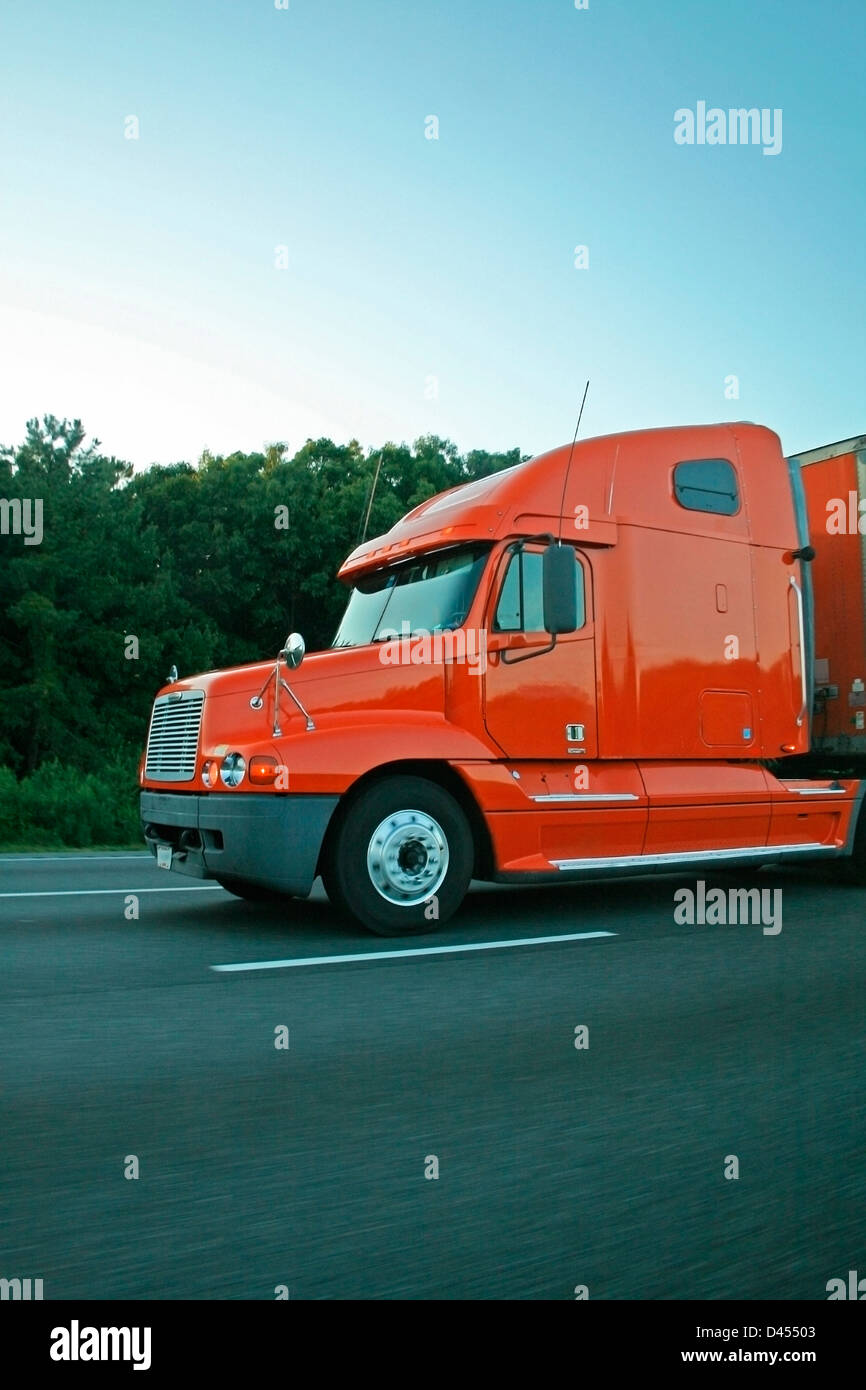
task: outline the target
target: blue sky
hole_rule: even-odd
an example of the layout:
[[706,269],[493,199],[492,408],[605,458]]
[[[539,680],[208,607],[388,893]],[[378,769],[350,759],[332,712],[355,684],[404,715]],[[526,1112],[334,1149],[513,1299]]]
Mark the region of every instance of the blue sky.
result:
[[[742,418],[770,425],[789,453],[866,431],[866,215],[866,129],[863,108],[866,9],[861,0],[727,0],[593,0],[581,11],[569,0],[294,0],[285,11],[269,0],[162,0],[26,5],[0,0],[0,324],[0,443],[17,442],[31,414],[78,415],[108,449],[143,465],[286,440],[292,449],[319,432],[372,445],[435,431],[465,448],[542,450],[570,439],[585,378],[592,380],[582,433]],[[782,148],[675,144],[674,112],[698,105],[782,109]],[[576,245],[589,247],[588,269],[574,268]],[[139,119],[139,139],[125,139],[126,117]],[[438,140],[424,138],[427,117],[438,117]],[[728,377],[738,377],[739,398],[725,398]]]

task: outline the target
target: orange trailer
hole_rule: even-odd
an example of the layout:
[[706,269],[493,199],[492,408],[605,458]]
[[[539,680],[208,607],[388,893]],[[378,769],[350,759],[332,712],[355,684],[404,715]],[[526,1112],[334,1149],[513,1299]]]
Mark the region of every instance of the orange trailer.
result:
[[866,822],[859,817],[864,787],[857,767],[824,765],[820,758],[857,753],[856,722],[842,733],[828,720],[834,682],[855,697],[864,683],[854,670],[864,648],[862,576],[856,593],[858,636],[837,615],[835,565],[851,580],[854,550],[816,532],[830,485],[842,487],[862,440],[844,454],[784,459],[778,437],[767,428],[741,423],[619,433],[564,447],[433,498],[348,556],[338,575],[350,593],[332,648],[305,657],[302,639],[294,633],[275,661],[176,680],[156,697],[141,773],[144,836],[163,868],[217,880],[243,897],[272,891],[304,897],[320,874],[330,898],[373,930],[389,936],[429,931],[457,910],[472,878],[523,883],[836,857],[866,871]]
[[866,436],[861,436],[798,455],[794,461],[800,467],[809,515],[811,540],[817,556],[812,567],[814,588],[815,698],[812,745],[818,752],[866,753],[866,536]]

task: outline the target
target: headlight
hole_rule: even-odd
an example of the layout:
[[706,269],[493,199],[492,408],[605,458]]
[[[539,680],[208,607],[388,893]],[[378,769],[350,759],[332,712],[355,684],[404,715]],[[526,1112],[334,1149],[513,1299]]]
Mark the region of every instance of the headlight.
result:
[[234,751],[225,756],[220,765],[220,778],[227,787],[237,787],[243,779],[245,773],[246,763],[242,755]]

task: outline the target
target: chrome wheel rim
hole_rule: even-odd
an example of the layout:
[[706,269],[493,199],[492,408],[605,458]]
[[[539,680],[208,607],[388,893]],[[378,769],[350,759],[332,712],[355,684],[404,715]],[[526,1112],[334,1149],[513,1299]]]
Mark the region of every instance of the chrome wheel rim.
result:
[[415,906],[425,903],[440,888],[448,870],[449,854],[447,839],[441,827],[433,817],[422,811],[406,809],[390,813],[374,830],[367,849],[367,869],[370,880],[379,895],[391,904],[402,906]]

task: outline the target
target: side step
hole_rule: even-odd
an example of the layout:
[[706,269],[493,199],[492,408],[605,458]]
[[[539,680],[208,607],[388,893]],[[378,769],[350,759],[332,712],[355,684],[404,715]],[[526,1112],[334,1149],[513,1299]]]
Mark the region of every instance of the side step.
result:
[[808,859],[837,856],[842,852],[836,845],[825,845],[818,841],[788,845],[778,845],[626,856],[566,859],[551,861],[552,867],[562,872],[578,872],[602,869],[655,868],[676,868],[683,865],[712,865],[721,863],[759,861],[766,864],[772,864],[785,857],[799,855]]

